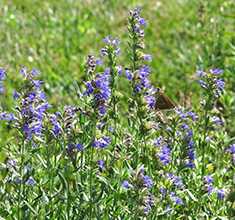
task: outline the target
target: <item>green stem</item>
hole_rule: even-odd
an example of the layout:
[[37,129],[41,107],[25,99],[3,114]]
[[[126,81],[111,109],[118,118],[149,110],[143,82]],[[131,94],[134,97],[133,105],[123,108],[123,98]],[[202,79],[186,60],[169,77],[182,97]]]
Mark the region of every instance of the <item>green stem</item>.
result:
[[20,182],[19,186],[18,199],[18,208],[17,213],[18,219],[21,219],[21,207],[20,209],[21,199],[22,189],[23,183],[22,185],[23,181],[23,174],[24,158],[24,149],[25,145],[23,140],[22,145],[20,145],[20,155],[21,159],[20,166]]
[[92,218],[92,214],[93,198],[92,192],[93,180],[93,170],[92,168],[94,156],[94,147],[92,145],[93,140],[96,138],[96,129],[97,119],[97,115],[95,112],[94,117],[93,122],[94,120],[93,128],[93,132],[91,146],[91,154],[89,158],[90,171],[89,176],[89,191],[90,195],[89,210],[89,216],[91,220]]
[[208,132],[208,128],[209,118],[208,113],[210,104],[211,96],[208,96],[208,99],[206,103],[205,109],[205,113],[203,119],[204,117],[204,126],[203,131],[202,148],[202,177],[204,176],[205,172],[205,166],[206,164],[205,165],[206,160],[205,162],[206,146],[206,139]]
[[112,51],[109,51],[109,55],[108,56],[109,60],[109,64],[108,65],[110,69],[111,79],[111,105],[113,109],[112,113],[113,115],[112,117],[114,121],[115,138],[114,151],[115,149],[115,148],[117,140],[116,130],[117,128],[117,113],[116,104],[117,102],[116,97],[114,93],[116,90],[116,77],[114,68],[116,64],[115,63],[114,58],[112,54]]
[[66,206],[67,214],[67,220],[70,220],[70,192],[69,187],[69,183],[67,180],[67,208]]

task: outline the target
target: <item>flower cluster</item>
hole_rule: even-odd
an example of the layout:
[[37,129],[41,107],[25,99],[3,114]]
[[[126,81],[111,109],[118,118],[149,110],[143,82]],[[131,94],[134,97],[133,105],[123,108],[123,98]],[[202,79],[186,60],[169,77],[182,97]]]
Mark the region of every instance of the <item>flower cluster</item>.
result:
[[62,133],[62,128],[59,122],[58,121],[58,115],[60,115],[59,111],[58,113],[54,114],[51,114],[50,117],[50,121],[52,125],[52,130],[51,130],[54,136],[57,137]]
[[208,176],[204,176],[204,186],[206,191],[209,195],[213,193],[214,191],[217,195],[217,197],[219,200],[223,200],[225,196],[225,192],[224,189],[215,189],[213,185],[214,180],[212,176],[210,175],[206,175]]
[[[65,106],[64,108],[63,117],[62,115],[63,121],[63,126],[64,130],[68,137],[69,137],[74,129],[75,126],[77,122],[76,117],[76,113],[78,112],[78,108],[73,106]],[[52,123],[54,128],[53,128],[55,132],[60,132],[61,130],[59,124],[57,122],[57,120],[54,116],[54,120],[51,120],[51,124]],[[61,115],[58,112],[57,116]],[[60,129],[57,131],[55,130],[58,129]],[[58,128],[57,127],[58,125]]]
[[235,144],[231,144],[227,150],[226,148],[226,152],[230,154],[231,154],[232,162],[235,166]]
[[179,133],[181,137],[183,142],[183,146],[185,146],[186,154],[185,163],[186,167],[192,168],[196,167],[194,163],[196,155],[195,154],[195,145],[194,140],[192,127],[191,129],[190,124],[192,124],[192,121],[196,121],[197,119],[197,115],[193,112],[192,111],[186,112],[181,109],[176,109],[176,112],[179,117],[179,123],[180,127],[178,131],[178,135]]
[[111,138],[107,136],[103,136],[103,137],[94,140],[92,145],[93,147],[102,149],[107,147],[111,142]]
[[[174,206],[184,205],[183,199],[182,198],[178,196],[178,194],[182,193],[185,188],[185,186],[180,176],[177,176],[172,173],[164,173],[166,174],[161,176],[165,179],[163,179],[163,186],[159,187],[159,191],[161,196],[161,202],[167,201],[167,209],[172,205],[169,205],[172,204]],[[168,203],[170,202],[170,204]]]
[[174,187],[181,189],[183,189],[185,187],[181,178],[182,177],[177,176],[172,173],[166,173],[166,179],[168,179]]
[[131,41],[129,44],[131,45],[130,50],[132,54],[132,67],[125,70],[127,79],[132,82],[133,92],[138,95],[140,94],[144,96],[147,105],[150,109],[154,109],[156,103],[155,96],[156,89],[151,85],[149,78],[150,73],[150,69],[147,65],[142,62],[147,61],[151,61],[152,59],[151,55],[143,53],[144,45],[144,29],[146,25],[146,21],[140,16],[141,8],[136,8],[130,11],[129,22],[129,28],[128,28]]
[[15,117],[13,113],[1,112],[0,113],[0,120],[11,121],[15,120]]
[[154,141],[154,145],[159,148],[159,152],[155,155],[159,158],[160,161],[164,166],[170,163],[171,161],[171,150],[167,143],[164,140],[162,136],[161,136]]
[[[129,21],[130,25],[129,30],[132,34],[132,37],[135,37],[137,42],[137,45],[141,48],[145,47],[144,46],[143,42],[144,34],[144,27],[146,26],[146,22],[145,19],[140,16],[141,10],[140,8],[136,8],[130,11]],[[152,58],[151,57],[147,55],[146,57],[146,55],[142,57],[148,60]]]
[[88,75],[90,75],[94,73],[97,63],[97,61],[96,61],[94,56],[92,55],[88,55],[86,63],[86,71]]
[[[0,121],[11,121],[15,120],[15,117],[13,113],[1,112],[0,113]],[[0,94],[4,92],[3,81],[5,79],[6,75],[6,71],[4,69],[0,68]]]
[[170,194],[170,198],[172,201],[173,202],[177,205],[183,205],[184,204],[182,199],[175,194],[175,192],[171,192]]
[[214,181],[212,176],[208,175],[209,176],[204,176],[204,186],[207,193],[210,194],[212,193],[214,189],[213,186],[213,181]]
[[120,41],[116,38],[111,37],[113,36],[108,36],[103,39],[103,40],[105,44],[106,44],[104,48],[101,49],[101,55],[104,56],[116,56],[120,54],[120,46],[119,48]]
[[4,80],[6,75],[6,71],[4,69],[0,68],[0,94],[4,92],[3,81]]
[[42,81],[36,79],[36,78],[39,74],[39,72],[35,69],[30,70],[32,71],[28,71],[25,67],[20,70],[20,72],[24,77],[26,82],[25,83],[26,86],[22,89],[22,91],[18,93],[21,100],[19,101],[20,105],[19,110],[19,115],[17,118],[19,122],[22,127],[23,132],[27,140],[31,140],[34,136],[41,136],[43,130],[43,126],[44,118],[46,112],[49,107],[49,105],[46,99],[46,97],[44,93],[41,89]]
[[197,76],[200,77],[199,83],[202,88],[204,89],[215,98],[219,98],[223,92],[225,84],[224,80],[218,77],[223,73],[223,70],[217,69],[210,69],[209,72],[199,71],[196,72]]
[[145,175],[145,170],[143,166],[140,166],[135,173],[134,171],[130,181],[130,183],[128,180],[124,180],[122,183],[122,187],[125,189],[132,190],[132,191],[134,194],[136,190],[139,191],[140,195],[139,201],[140,205],[140,209],[142,214],[147,215],[150,211],[151,209],[154,205],[154,197],[150,192],[151,188],[153,187],[154,183],[151,177],[147,175]]
[[92,104],[94,109],[95,109],[98,111],[99,115],[103,116],[106,113],[108,101],[111,95],[111,90],[109,86],[110,71],[111,70],[107,69],[103,72],[105,73],[97,74],[94,79],[85,83],[86,87],[86,91],[84,93],[85,96],[93,96]]
[[144,215],[148,215],[154,205],[155,200],[154,196],[150,193],[149,193],[144,197],[143,201],[144,205],[143,203],[143,211]]

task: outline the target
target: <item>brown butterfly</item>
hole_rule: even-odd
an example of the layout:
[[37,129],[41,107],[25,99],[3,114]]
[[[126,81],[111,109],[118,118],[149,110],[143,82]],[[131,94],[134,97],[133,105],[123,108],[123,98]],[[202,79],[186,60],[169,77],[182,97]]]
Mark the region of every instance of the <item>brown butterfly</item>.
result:
[[155,109],[158,110],[168,110],[172,109],[176,107],[176,104],[167,96],[159,89],[158,90],[155,94],[156,94],[156,100]]

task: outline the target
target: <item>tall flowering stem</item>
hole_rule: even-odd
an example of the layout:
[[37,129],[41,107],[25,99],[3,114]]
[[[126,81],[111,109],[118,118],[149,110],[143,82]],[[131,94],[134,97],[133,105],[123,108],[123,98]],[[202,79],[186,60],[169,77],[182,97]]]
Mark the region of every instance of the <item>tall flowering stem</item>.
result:
[[200,78],[199,79],[198,81],[204,92],[204,97],[202,101],[201,99],[201,104],[204,111],[204,114],[202,119],[203,121],[203,128],[202,132],[203,132],[202,138],[200,142],[200,146],[202,149],[202,176],[204,176],[205,172],[206,161],[205,159],[207,144],[208,133],[210,129],[209,130],[210,118],[210,111],[214,108],[216,100],[218,100],[222,94],[224,89],[225,84],[224,80],[220,78],[220,76],[223,72],[222,70],[218,69],[211,69],[207,72],[201,71],[197,71],[196,75]]
[[130,104],[130,108],[136,108],[136,115],[139,121],[135,121],[133,126],[137,131],[137,136],[140,142],[144,141],[144,146],[141,148],[144,159],[146,155],[146,135],[144,127],[146,118],[148,117],[146,113],[147,113],[146,104],[148,109],[154,108],[155,103],[155,99],[152,94],[156,91],[151,84],[149,78],[150,73],[150,69],[145,63],[145,61],[151,61],[151,56],[143,53],[144,47],[145,49],[144,42],[144,30],[146,23],[144,19],[140,16],[140,12],[141,12],[140,8],[136,8],[130,11],[130,15],[128,21],[129,25],[128,28],[130,41],[129,42],[129,54],[131,61],[131,65],[130,69],[126,69],[126,76],[129,81],[131,81],[132,92],[133,94],[133,99]]
[[122,69],[121,66],[117,66],[117,57],[120,53],[120,49],[119,44],[120,44],[119,40],[110,36],[106,36],[108,37],[104,38],[105,47],[101,49],[101,54],[103,57],[107,57],[108,61],[108,67],[105,71],[109,71],[110,77],[110,87],[111,91],[110,108],[111,117],[114,121],[115,143],[116,146],[116,140],[117,136],[116,131],[117,133],[117,122],[118,118],[117,109],[118,99],[116,93],[117,95],[117,78],[121,73]]
[[[92,62],[96,59],[92,56],[88,56],[87,69],[88,77],[89,81],[85,82],[86,89],[83,94],[88,100],[89,106],[91,106],[91,115],[90,119],[91,123],[91,140],[89,146],[90,147],[89,164],[90,168],[89,173],[89,189],[90,193],[89,214],[90,218],[92,218],[94,205],[93,202],[94,201],[93,194],[93,169],[94,151],[94,147],[96,147],[98,142],[96,140],[96,131],[98,122],[102,120],[105,116],[107,112],[109,105],[111,96],[110,79],[110,69],[106,69],[101,73],[95,73],[95,62]],[[107,53],[104,50],[103,53]]]
[[[33,149],[44,140],[44,125],[46,113],[49,107],[46,97],[44,93],[41,88],[42,81],[38,80],[39,73],[35,68],[30,71],[23,67],[20,72],[24,79],[23,85],[18,92],[14,92],[14,98],[16,101],[16,106],[13,113],[5,113],[7,112],[0,113],[0,120],[12,121],[12,127],[16,128],[18,141],[20,141],[19,147],[20,148],[16,150],[18,158],[18,165],[16,169],[17,177],[16,192],[17,190],[17,208],[16,210],[18,219],[24,219],[29,217],[28,210],[24,203],[29,203],[28,194],[29,196],[29,190],[28,186],[32,186],[36,184],[33,175],[32,168],[31,170],[34,153]],[[6,74],[0,69],[0,80],[3,80]],[[26,156],[30,154],[30,158]]]

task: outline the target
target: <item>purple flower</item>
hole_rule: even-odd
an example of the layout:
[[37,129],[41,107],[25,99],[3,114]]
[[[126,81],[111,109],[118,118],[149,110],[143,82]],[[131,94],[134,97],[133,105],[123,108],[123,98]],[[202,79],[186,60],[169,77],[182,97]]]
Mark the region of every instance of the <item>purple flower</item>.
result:
[[34,68],[33,68],[30,73],[31,73],[32,76],[35,77],[33,76],[38,76],[40,74],[39,70],[38,70]]
[[190,168],[194,168],[195,166],[194,162],[195,158],[195,154],[194,141],[191,139],[189,139],[187,149],[187,155],[186,166]]
[[4,91],[4,87],[2,81],[5,79],[6,73],[4,69],[0,68],[0,93],[1,95]]
[[136,19],[138,19],[140,16],[141,8],[139,7],[134,8],[133,10],[129,10],[131,11],[129,12],[132,17]]
[[90,82],[86,82],[86,90],[83,94],[83,95],[88,96],[93,95],[93,107],[98,110],[99,115],[103,116],[106,112],[107,107],[107,103],[109,99],[111,96],[111,90],[109,86],[110,70],[109,68],[105,70],[103,74],[97,74],[94,79]]
[[223,125],[224,124],[222,120],[218,117],[216,116],[212,116],[214,117],[211,117],[212,122],[216,124],[217,125]]
[[149,54],[144,54],[143,57],[144,60],[147,61],[152,61],[152,56]]
[[109,128],[108,126],[108,131],[112,133],[116,132],[115,131],[114,127],[110,126]]
[[145,99],[150,110],[151,109],[155,109],[156,103],[156,98],[155,97],[150,95],[151,96],[145,96]]
[[197,71],[196,72],[196,76],[198,77],[202,77],[206,76],[206,73],[204,71],[200,70],[199,70]]
[[225,83],[223,79],[218,78],[218,77],[223,71],[219,69],[211,69],[209,73],[205,73],[201,71],[200,74],[198,74],[201,78],[199,81],[199,83],[203,89],[204,89],[210,92],[211,93],[213,93],[214,97],[217,98],[220,96],[224,89],[225,85]]
[[75,144],[77,145],[75,146],[78,151],[83,151],[84,150],[84,146],[82,144],[78,143],[79,144]]
[[122,66],[118,65],[120,66],[115,67],[117,68],[117,72],[119,76],[120,75],[122,74]]
[[225,191],[222,189],[218,189],[217,192],[217,197],[219,200],[223,200],[225,196]]
[[140,17],[138,20],[139,24],[143,26],[146,26],[146,22],[145,19]]
[[85,82],[86,88],[86,89],[83,95],[88,96],[93,93],[94,89],[91,82]]
[[0,94],[3,94],[5,90],[4,87],[0,81]]
[[120,41],[118,39],[114,38],[111,36],[106,36],[103,40],[104,43],[108,45],[118,46],[120,43]]
[[14,90],[13,95],[13,97],[16,101],[20,96],[20,94],[18,92]]
[[165,144],[164,140],[162,136],[159,137],[155,139],[153,144],[157,147],[159,147],[163,145],[161,144]]
[[220,79],[216,79],[215,82],[216,90],[217,88],[218,92],[222,92],[224,90],[225,84],[224,80]]
[[101,59],[97,59],[96,61],[96,65],[99,66],[100,66],[104,63],[103,62]]
[[175,187],[179,188],[183,188],[184,186],[183,182],[182,181],[181,177],[175,175],[171,173],[167,173],[166,175],[167,179],[169,179]]
[[106,48],[102,48],[100,51],[100,55],[104,57],[104,56],[108,56],[108,52]]
[[1,112],[0,115],[0,120],[7,121],[11,121],[15,120],[15,117],[13,113],[11,113]]
[[180,197],[176,196],[174,192],[171,192],[170,195],[171,200],[177,205],[184,205],[183,201]]
[[209,195],[214,191],[214,189],[213,185],[205,185],[206,190]]
[[132,185],[126,180],[125,179],[122,183],[122,187],[126,189],[132,188]]
[[214,181],[212,176],[208,175],[206,176],[204,176],[204,183],[208,184],[212,184],[213,182]]
[[6,163],[7,167],[10,168],[15,168],[17,164],[17,161],[13,159],[8,159]]
[[0,68],[0,81],[3,81],[4,80],[6,75],[6,71],[4,69]]
[[158,157],[162,164],[165,165],[169,164],[171,160],[171,151],[169,147],[165,145],[165,146],[162,147],[160,151],[161,152],[157,154]]
[[128,80],[131,81],[133,79],[133,75],[131,71],[127,69],[126,69],[125,73]]
[[119,47],[120,41],[116,38],[111,37],[113,36],[108,36],[103,39],[103,40],[106,45],[105,47],[101,49],[101,55],[103,56],[107,56],[111,53],[113,52],[116,56],[117,55],[120,53],[120,49]]
[[26,67],[22,67],[20,70],[20,74],[24,76],[25,78],[27,75],[27,68]]
[[211,194],[212,193],[214,189],[213,185],[213,181],[214,181],[212,176],[208,175],[206,176],[204,176],[204,180],[205,188],[208,194]]
[[161,194],[162,197],[164,198],[165,197],[167,193],[167,189],[163,187],[160,187],[159,190]]
[[[26,88],[26,91],[22,93],[22,97],[20,111],[23,123],[22,128],[24,133],[27,140],[31,139],[34,136],[41,136],[41,135],[43,128],[43,121],[45,114],[45,113],[50,106],[49,105],[46,100],[45,94],[42,92],[40,86],[42,82],[41,81],[37,81],[34,77],[38,74],[38,71],[34,70],[32,70],[26,77],[27,82],[30,86],[30,88],[29,92]],[[25,75],[26,74],[27,74],[26,68],[20,71],[26,71]],[[36,87],[35,85],[36,82]]]
[[105,162],[102,160],[98,160],[97,163],[100,171],[103,171],[105,168]]
[[60,124],[57,120],[57,116],[58,115],[54,114],[50,116],[50,121],[53,127],[52,126],[52,131],[54,135],[55,136],[59,136],[57,135],[61,134],[62,130],[62,128]]
[[186,130],[190,129],[189,128],[189,126],[185,123],[184,122],[181,126],[181,129]]
[[25,184],[29,186],[33,186],[37,183],[36,182],[33,177],[29,177],[25,183]]
[[104,105],[100,105],[98,108],[99,115],[103,116],[103,114],[104,116],[107,110],[107,107]]
[[145,215],[149,214],[149,213],[151,210],[154,204],[154,196],[150,193],[148,193],[146,197],[145,195],[144,202],[144,207],[143,211]]
[[150,74],[150,70],[148,66],[144,65],[146,66],[142,66],[137,72],[137,79],[136,77],[135,82],[134,89],[135,93],[139,93],[143,91],[150,90],[152,89],[150,81],[148,78],[149,74]]
[[102,138],[96,139],[94,140],[92,146],[97,148],[101,148],[102,149],[108,146],[111,142],[111,138],[107,136],[103,136]]
[[99,60],[95,60],[95,57],[92,55],[88,55],[86,63],[86,70],[88,75],[92,74],[93,73],[94,73],[96,66],[97,65],[98,65],[103,61]]
[[223,73],[223,70],[221,69],[216,68],[214,69],[210,69],[210,73],[214,75],[219,75]]
[[226,152],[230,153],[232,157],[232,163],[235,164],[235,144],[231,144],[233,145],[230,145],[228,149],[226,149]]
[[235,144],[231,144],[227,150],[226,151],[232,154],[235,154]]
[[144,187],[148,188],[152,188],[153,184],[153,183],[152,179],[148,176],[147,175],[143,175],[142,179]]
[[39,90],[41,87],[43,83],[43,81],[39,80],[32,80],[33,86],[34,84],[35,89]]
[[208,85],[204,80],[200,80],[198,81],[201,87],[205,89],[209,88],[208,87]]
[[148,215],[151,209],[151,205],[150,207],[147,203],[144,207],[143,211],[145,215]]
[[196,121],[198,118],[198,116],[196,115],[197,114],[191,111],[190,111],[186,113],[188,114],[187,115],[194,121]]

